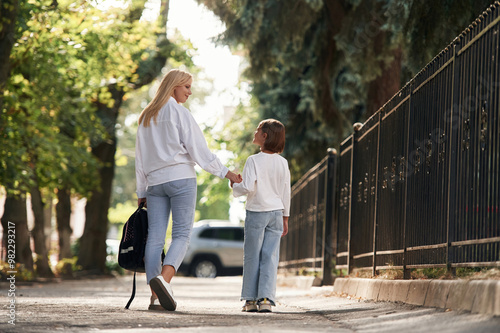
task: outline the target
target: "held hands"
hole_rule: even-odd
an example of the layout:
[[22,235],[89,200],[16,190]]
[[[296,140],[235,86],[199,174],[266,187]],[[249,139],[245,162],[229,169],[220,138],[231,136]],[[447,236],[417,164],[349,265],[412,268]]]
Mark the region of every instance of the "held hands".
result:
[[242,182],[242,178],[241,174],[236,174],[230,171],[228,171],[225,177],[229,179],[230,181],[230,186],[233,187],[233,184],[236,183],[240,183]]

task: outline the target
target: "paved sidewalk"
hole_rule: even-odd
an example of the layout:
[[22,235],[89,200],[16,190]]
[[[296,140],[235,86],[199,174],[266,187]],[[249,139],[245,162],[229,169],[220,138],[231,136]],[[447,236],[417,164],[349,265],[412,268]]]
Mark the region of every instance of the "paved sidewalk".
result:
[[142,273],[139,277],[137,296],[129,310],[123,309],[130,295],[132,283],[132,276],[104,279],[63,281],[56,283],[17,285],[15,292],[15,325],[9,324],[10,302],[7,291],[9,285],[4,282],[0,283],[1,292],[0,299],[0,332],[85,332],[90,331],[113,332],[209,332],[267,332],[402,332],[499,332],[500,318],[485,315],[464,313],[390,302],[375,302],[343,297],[334,297],[333,286],[305,288],[278,286],[278,304],[273,313],[242,313],[239,298],[242,277],[219,277],[215,279],[201,279],[181,277],[174,278],[172,285],[178,304],[177,312],[148,311],[150,290],[145,284],[145,277]]

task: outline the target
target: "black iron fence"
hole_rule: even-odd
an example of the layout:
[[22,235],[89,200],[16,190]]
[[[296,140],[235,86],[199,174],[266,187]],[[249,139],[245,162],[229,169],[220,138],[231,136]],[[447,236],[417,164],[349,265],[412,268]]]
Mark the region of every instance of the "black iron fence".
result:
[[289,224],[289,232],[287,236],[282,238],[280,252],[280,269],[284,271],[291,271],[295,272],[302,271],[316,273],[322,277],[325,283],[330,282],[335,250],[331,246],[335,246],[333,228],[333,223],[327,222],[333,220],[335,202],[336,150],[329,150],[328,155],[299,180],[292,188],[292,194]]
[[[341,144],[338,156],[331,154],[294,185],[289,239],[283,238],[281,268],[300,267],[320,273],[327,279],[331,271],[327,259],[333,261],[336,269],[370,269],[374,275],[378,269],[404,269],[406,278],[410,269],[428,267],[479,267],[500,266],[500,64],[500,12],[498,1],[486,11],[364,124],[355,125],[354,133]],[[334,168],[338,159],[338,173]],[[329,160],[332,168],[326,167]]]

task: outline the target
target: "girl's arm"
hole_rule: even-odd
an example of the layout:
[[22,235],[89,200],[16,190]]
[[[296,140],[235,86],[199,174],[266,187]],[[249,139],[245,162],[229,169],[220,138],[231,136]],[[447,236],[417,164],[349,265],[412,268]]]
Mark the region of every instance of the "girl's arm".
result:
[[242,182],[238,184],[233,184],[233,197],[237,197],[248,194],[254,190],[256,179],[255,165],[253,160],[250,156],[246,162],[244,167],[243,172]]
[[282,199],[284,207],[284,216],[289,216],[290,211],[291,191],[290,172],[287,163],[285,170],[285,176],[283,182],[283,186]]

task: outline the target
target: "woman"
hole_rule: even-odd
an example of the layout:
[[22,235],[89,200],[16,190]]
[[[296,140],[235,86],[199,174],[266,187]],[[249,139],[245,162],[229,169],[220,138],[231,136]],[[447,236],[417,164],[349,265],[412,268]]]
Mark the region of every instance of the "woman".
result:
[[[154,98],[140,114],[136,140],[136,173],[138,204],[146,202],[148,210],[148,236],[145,253],[145,264],[147,281],[152,290],[151,303],[148,309],[155,310],[163,309],[174,311],[177,306],[169,283],[182,262],[188,247],[194,218],[196,198],[196,173],[194,167],[196,163],[205,170],[221,178],[227,178],[233,182],[238,183],[242,181],[241,176],[229,171],[209,149],[201,130],[189,111],[179,104],[185,102],[191,94],[192,74],[179,70],[171,70],[163,79]],[[162,264],[159,259],[164,246],[170,213],[172,213],[172,241]]]

